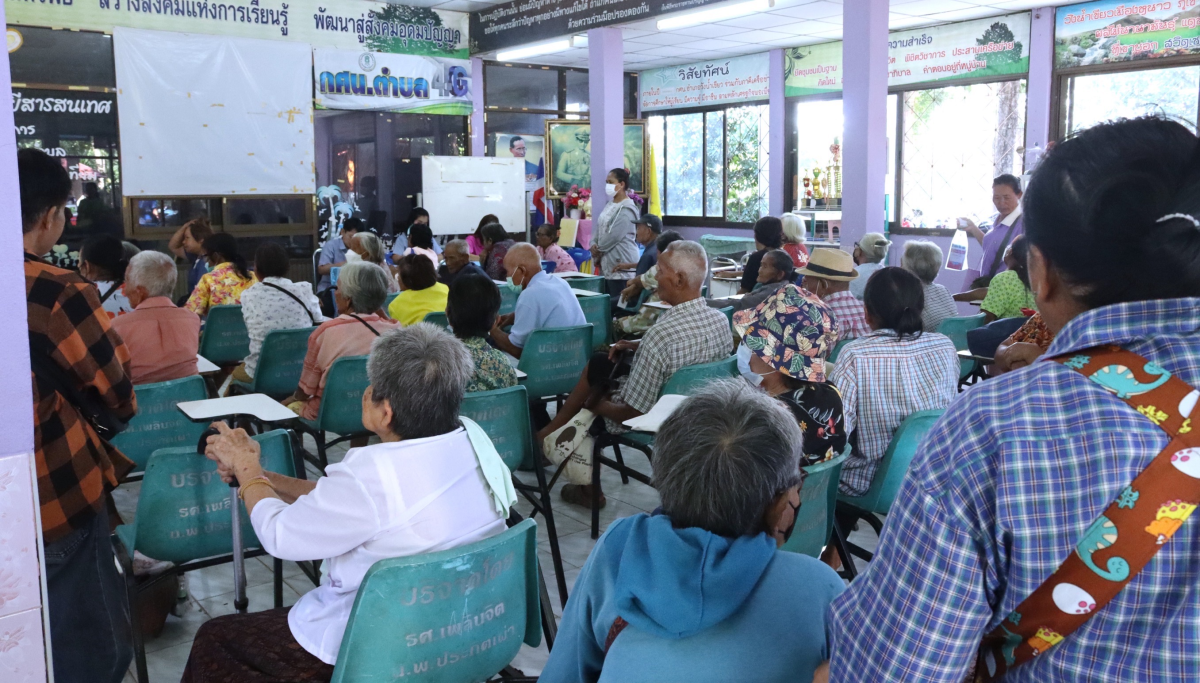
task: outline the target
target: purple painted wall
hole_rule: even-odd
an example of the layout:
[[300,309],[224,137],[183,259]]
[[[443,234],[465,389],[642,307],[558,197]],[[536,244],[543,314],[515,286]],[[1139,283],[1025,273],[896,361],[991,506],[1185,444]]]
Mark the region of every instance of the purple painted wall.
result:
[[844,113],[843,158],[843,213],[841,236],[842,244],[854,244],[867,232],[882,232],[884,227],[884,206],[887,159],[887,117],[886,112],[888,68],[888,34],[889,0],[846,0],[843,12],[843,32],[848,39],[843,42],[843,91]]
[[778,217],[785,212],[784,204],[786,183],[785,167],[786,149],[786,109],[784,88],[785,82],[785,62],[783,49],[774,49],[769,52],[769,192],[768,200],[769,214]]
[[592,216],[598,216],[607,202],[605,191],[605,180],[610,169],[624,167],[623,88],[623,39],[621,28],[601,28],[588,30],[589,68],[589,113],[591,136]]
[[1032,150],[1036,147],[1044,151],[1049,140],[1052,109],[1054,11],[1052,7],[1033,9],[1032,16],[1030,47],[1030,70],[1028,76],[1025,150],[1026,148],[1025,168],[1028,173],[1034,161]]

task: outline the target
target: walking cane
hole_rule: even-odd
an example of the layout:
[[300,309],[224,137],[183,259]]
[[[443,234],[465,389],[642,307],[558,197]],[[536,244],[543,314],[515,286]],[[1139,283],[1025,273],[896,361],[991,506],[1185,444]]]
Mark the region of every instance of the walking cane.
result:
[[[235,589],[234,606],[236,613],[245,614],[248,606],[248,599],[246,593],[246,582],[243,545],[240,518],[240,501],[238,497],[238,490],[239,484],[235,476],[229,483],[231,517],[232,525],[232,558]],[[216,429],[210,428],[201,433],[196,451],[203,454],[206,450],[207,439],[211,436],[219,433]],[[236,424],[236,415],[228,419],[232,424]]]

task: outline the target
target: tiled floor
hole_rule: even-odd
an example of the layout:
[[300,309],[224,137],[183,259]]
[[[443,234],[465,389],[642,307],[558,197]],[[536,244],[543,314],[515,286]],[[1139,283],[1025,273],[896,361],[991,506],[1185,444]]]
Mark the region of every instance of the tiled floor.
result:
[[[152,683],[173,683],[179,681],[190,651],[191,642],[200,625],[211,618],[234,613],[232,571],[228,564],[187,573],[185,578],[189,596],[182,608],[182,617],[169,616],[162,634],[146,643],[148,670]],[[553,490],[553,511],[561,549],[566,583],[570,592],[595,542],[590,538],[591,511],[561,502],[560,493],[562,481]],[[601,479],[609,503],[600,513],[601,532],[616,519],[656,509],[660,501],[655,489],[634,481],[624,486],[614,471],[604,469]],[[247,561],[247,592],[250,612],[273,608],[273,575],[271,558],[254,558]],[[545,524],[538,524],[539,555],[556,617],[562,614]],[[293,562],[284,562],[284,605],[290,605],[314,586]],[[540,673],[549,654],[544,644],[537,648],[523,647],[512,665],[530,675]],[[132,521],[136,507],[137,484],[123,486],[114,494],[125,521]],[[872,551],[875,546],[875,534],[863,523],[863,530],[852,535],[851,539]],[[647,473],[650,468],[644,457],[635,452],[626,454],[629,465]],[[346,449],[342,445],[330,451],[330,462],[339,462]],[[516,508],[523,515],[528,515],[532,507],[522,498]],[[519,472],[518,477],[529,483],[536,482],[533,473]],[[136,683],[132,666],[125,683]],[[316,452],[308,439],[309,450]]]

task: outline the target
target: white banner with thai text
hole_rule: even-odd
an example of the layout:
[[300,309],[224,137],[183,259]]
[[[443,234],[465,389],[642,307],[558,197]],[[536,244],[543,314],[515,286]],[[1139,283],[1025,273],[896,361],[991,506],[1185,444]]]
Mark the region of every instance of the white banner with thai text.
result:
[[313,54],[315,81],[315,103],[318,108],[333,109],[456,115],[470,115],[472,111],[470,60],[330,49],[314,49]]
[[769,98],[769,65],[767,52],[750,55],[650,70],[641,73],[641,111],[702,106],[764,100]]

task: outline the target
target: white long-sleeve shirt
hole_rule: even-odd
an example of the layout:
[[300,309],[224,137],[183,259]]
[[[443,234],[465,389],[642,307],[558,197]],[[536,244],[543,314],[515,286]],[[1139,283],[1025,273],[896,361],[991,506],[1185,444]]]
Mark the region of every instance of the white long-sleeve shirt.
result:
[[289,613],[289,625],[294,638],[306,650],[328,664],[334,665],[359,585],[368,569],[379,560],[444,550],[476,542],[504,531],[506,519],[496,509],[465,428],[439,436],[350,449],[342,462],[329,466],[314,490],[289,505],[274,497],[260,501],[251,512],[251,522],[265,550],[274,557],[294,561],[328,559],[323,584],[300,598]]

